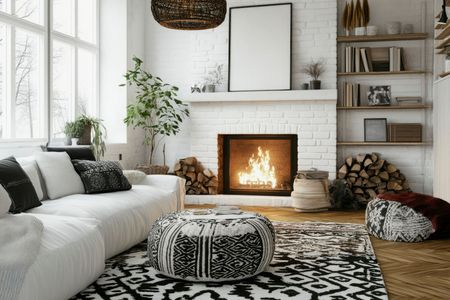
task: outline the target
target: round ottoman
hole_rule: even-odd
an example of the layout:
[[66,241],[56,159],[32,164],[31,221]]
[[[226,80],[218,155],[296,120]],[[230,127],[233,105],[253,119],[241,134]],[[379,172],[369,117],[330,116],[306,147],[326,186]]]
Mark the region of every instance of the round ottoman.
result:
[[368,203],[366,210],[366,226],[369,233],[380,239],[384,240],[400,242],[420,242],[429,238],[434,231],[432,223],[429,219],[413,210],[413,209],[399,202],[376,198]]
[[205,210],[201,211],[184,211],[170,214],[158,220],[154,225],[149,235],[148,242],[149,265],[169,277],[190,281],[200,281],[215,282],[240,280],[257,275],[267,267],[273,258],[275,243],[275,235],[273,226],[267,218],[258,214],[244,212],[239,214],[219,214],[212,210]]

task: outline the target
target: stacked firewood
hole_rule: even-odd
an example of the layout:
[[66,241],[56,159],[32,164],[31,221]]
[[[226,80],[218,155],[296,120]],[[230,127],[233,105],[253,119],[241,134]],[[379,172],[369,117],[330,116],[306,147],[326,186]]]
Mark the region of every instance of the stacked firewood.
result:
[[388,162],[381,158],[379,154],[374,153],[370,154],[358,154],[355,158],[350,156],[345,159],[345,163],[338,169],[338,178],[346,180],[348,185],[356,197],[363,201],[366,201],[374,198],[379,194],[390,192],[396,192],[394,193],[410,191],[406,178],[395,165]]
[[205,169],[200,162],[199,163],[195,157],[189,157],[180,160],[175,164],[174,171],[176,175],[185,179],[186,179],[186,193],[189,195],[203,195],[208,194],[213,195],[217,194],[218,186],[218,179],[210,169]]

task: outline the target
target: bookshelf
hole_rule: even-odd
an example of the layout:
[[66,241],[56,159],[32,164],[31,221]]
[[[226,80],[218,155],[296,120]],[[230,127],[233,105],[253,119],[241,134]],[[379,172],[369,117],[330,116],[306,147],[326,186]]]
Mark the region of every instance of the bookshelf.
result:
[[387,72],[338,72],[337,75],[340,76],[381,76],[400,75],[416,75],[425,74],[429,72],[422,70],[405,70],[407,71]]
[[414,110],[429,109],[433,108],[431,104],[421,104],[419,105],[396,105],[376,106],[353,106],[349,107],[343,106],[339,106],[338,105],[337,110],[385,110]]
[[356,43],[371,42],[394,41],[400,41],[405,40],[409,41],[414,40],[424,40],[428,37],[428,33],[412,33],[408,34],[383,35],[365,36],[338,36],[337,41],[339,43]]
[[421,142],[420,143],[414,142],[370,142],[350,141],[342,141],[337,143],[338,146],[431,146],[433,142]]

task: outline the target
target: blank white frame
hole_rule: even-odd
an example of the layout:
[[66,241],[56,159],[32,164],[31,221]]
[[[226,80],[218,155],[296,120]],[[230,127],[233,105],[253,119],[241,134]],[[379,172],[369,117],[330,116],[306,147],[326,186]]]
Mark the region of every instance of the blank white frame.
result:
[[230,8],[229,17],[229,73],[228,88],[229,92],[242,91],[291,90],[292,59],[291,55],[292,41],[292,3],[275,4],[237,7]]

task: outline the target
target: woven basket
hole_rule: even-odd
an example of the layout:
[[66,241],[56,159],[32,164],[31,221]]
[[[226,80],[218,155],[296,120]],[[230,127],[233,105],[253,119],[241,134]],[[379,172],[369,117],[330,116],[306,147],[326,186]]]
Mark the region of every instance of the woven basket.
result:
[[143,172],[148,175],[156,174],[160,174],[165,175],[168,173],[169,169],[169,167],[168,166],[156,165],[149,165],[151,166],[145,165],[138,165],[135,169]]

